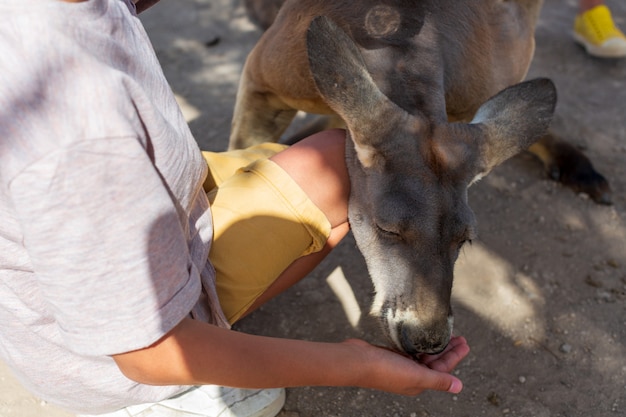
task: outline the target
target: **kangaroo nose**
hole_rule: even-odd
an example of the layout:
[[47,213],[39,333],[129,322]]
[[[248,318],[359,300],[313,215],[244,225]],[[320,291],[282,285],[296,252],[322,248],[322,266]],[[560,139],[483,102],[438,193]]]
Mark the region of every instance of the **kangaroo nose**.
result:
[[400,327],[400,341],[402,349],[411,356],[416,356],[421,353],[432,354],[436,354],[442,352],[446,347],[449,342],[451,333],[447,327],[442,329],[420,329],[404,323]]

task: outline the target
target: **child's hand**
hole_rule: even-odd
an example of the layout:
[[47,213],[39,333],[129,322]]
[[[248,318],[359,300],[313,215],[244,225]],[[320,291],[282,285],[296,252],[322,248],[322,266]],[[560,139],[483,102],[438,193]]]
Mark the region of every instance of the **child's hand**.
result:
[[361,340],[352,339],[344,342],[366,350],[366,354],[369,359],[367,369],[371,371],[370,375],[366,372],[363,381],[358,382],[359,386],[371,388],[406,395],[416,395],[425,390],[432,390],[445,391],[458,394],[462,388],[462,381],[449,374],[467,355],[470,349],[464,337],[453,337],[447,347],[442,353],[434,355],[422,355],[417,361],[385,348],[375,346]]

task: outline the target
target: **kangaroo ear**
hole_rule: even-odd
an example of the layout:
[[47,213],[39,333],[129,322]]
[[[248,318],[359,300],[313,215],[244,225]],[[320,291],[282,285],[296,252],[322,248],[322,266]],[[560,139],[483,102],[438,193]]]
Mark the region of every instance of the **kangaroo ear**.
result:
[[554,113],[556,102],[556,88],[552,81],[545,78],[541,78],[520,83],[507,88],[490,99],[480,107],[471,123],[479,126],[485,135],[480,145],[478,163],[474,174],[475,180],[485,175],[496,166],[517,153],[527,148],[546,133]]
[[376,85],[367,70],[362,55],[353,40],[340,28],[333,22],[325,16],[318,16],[311,23],[307,33],[307,48],[310,70],[316,85],[322,97],[331,109],[342,118],[352,133],[353,140],[363,146],[374,146],[377,141],[383,139],[376,133],[380,126],[379,121],[383,118],[387,119],[397,113],[398,109],[380,90]]

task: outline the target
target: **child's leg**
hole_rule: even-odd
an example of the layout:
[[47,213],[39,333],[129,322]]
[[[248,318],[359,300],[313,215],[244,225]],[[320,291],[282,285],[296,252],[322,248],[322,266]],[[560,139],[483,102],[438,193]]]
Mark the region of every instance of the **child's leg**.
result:
[[[231,323],[296,282],[313,269],[347,232],[347,204],[349,192],[349,181],[344,159],[345,132],[337,130],[314,135],[273,156],[270,160],[262,159],[254,162],[225,180],[214,181],[219,185],[208,193],[214,221],[214,240],[209,257],[217,272],[217,288],[223,310]],[[229,155],[204,153],[212,172],[220,158]]]
[[[289,152],[282,152],[270,158],[280,166],[298,183],[313,202],[324,212],[331,224],[331,231],[325,245],[321,250],[299,258],[289,265],[266,291],[253,303],[244,316],[251,312],[296,283],[314,269],[325,257],[345,236],[349,230],[349,225],[347,219],[347,208],[350,186],[347,170],[345,166],[345,135],[342,131],[331,131],[315,136],[314,139],[305,140],[291,147]],[[335,135],[339,132],[341,136],[339,141]]]
[[582,13],[595,7],[604,4],[604,0],[580,0],[579,3],[579,12]]

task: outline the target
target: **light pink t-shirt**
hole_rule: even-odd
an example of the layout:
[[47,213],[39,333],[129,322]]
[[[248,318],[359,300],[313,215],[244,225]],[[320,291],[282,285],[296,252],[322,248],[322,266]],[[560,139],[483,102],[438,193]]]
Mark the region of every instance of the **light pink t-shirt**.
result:
[[81,3],[67,3],[54,0],[0,0],[0,358],[8,364],[23,384],[41,398],[80,413],[103,413],[133,404],[157,401],[179,392],[186,387],[157,387],[138,384],[122,376],[110,355],[150,346],[189,314],[227,327],[214,295],[214,272],[207,260],[212,234],[211,214],[202,186],[207,167],[182,115],[131,3],[120,0],[91,0]]

